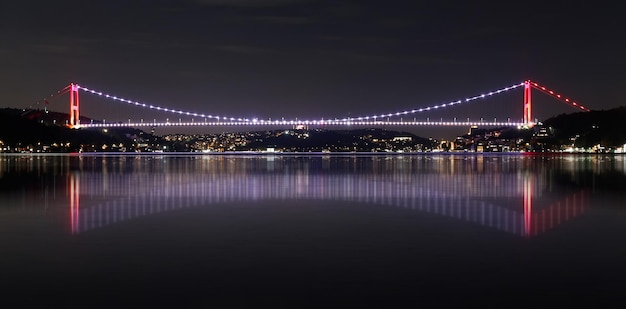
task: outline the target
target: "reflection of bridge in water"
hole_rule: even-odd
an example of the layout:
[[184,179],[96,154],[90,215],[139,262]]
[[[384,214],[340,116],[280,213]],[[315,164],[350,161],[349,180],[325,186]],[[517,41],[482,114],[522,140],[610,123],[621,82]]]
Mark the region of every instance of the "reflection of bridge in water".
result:
[[226,157],[203,157],[179,159],[168,157],[150,160],[128,157],[116,158],[102,159],[115,162],[116,169],[93,166],[83,166],[80,172],[70,173],[68,190],[70,206],[71,229],[73,233],[80,233],[130,219],[178,209],[216,204],[270,200],[314,200],[387,205],[456,218],[523,236],[537,235],[582,213],[587,206],[587,196],[584,191],[550,194],[545,167],[540,170],[524,168],[520,160],[490,162],[489,158],[471,157],[471,162],[452,157],[426,158],[363,157],[327,158],[263,157],[242,159]]

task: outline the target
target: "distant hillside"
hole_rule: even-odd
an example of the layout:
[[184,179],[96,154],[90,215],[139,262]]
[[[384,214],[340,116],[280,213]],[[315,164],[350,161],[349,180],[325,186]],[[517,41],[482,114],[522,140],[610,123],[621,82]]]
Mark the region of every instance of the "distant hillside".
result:
[[620,107],[609,110],[573,113],[560,115],[548,119],[530,128],[505,127],[495,128],[472,128],[468,134],[457,137],[452,146],[455,151],[513,151],[536,152],[568,151],[593,152],[622,152],[626,143],[626,107]]
[[563,114],[543,121],[544,127],[551,128],[551,134],[555,143],[566,144],[571,143],[570,138],[576,137],[576,146],[583,147],[591,147],[598,144],[605,146],[623,146],[626,142],[626,107],[619,107],[614,109],[588,112],[581,112],[570,114]]
[[[75,130],[64,126],[67,114],[48,112],[41,110],[24,110],[9,108],[0,109],[0,140],[6,145],[18,146],[37,145],[70,145],[69,147],[64,146],[62,151],[77,151],[81,149],[81,145],[98,148],[103,145],[120,144],[129,145],[133,143],[133,137],[145,134],[143,131],[128,128],[103,130],[87,129]],[[89,121],[86,117],[80,121]]]
[[[320,151],[324,149],[341,150],[370,151],[380,147],[380,143],[388,143],[399,137],[406,137],[411,139],[401,143],[408,147],[414,147],[421,144],[427,148],[432,148],[433,141],[417,136],[412,133],[380,129],[329,130],[316,129],[314,130],[291,130],[295,134],[281,134],[285,130],[280,130],[260,132],[255,132],[254,136],[261,137],[250,140],[246,147],[248,149],[260,149],[266,147],[274,147],[284,149],[294,149]],[[306,138],[302,138],[303,134],[306,134]]]

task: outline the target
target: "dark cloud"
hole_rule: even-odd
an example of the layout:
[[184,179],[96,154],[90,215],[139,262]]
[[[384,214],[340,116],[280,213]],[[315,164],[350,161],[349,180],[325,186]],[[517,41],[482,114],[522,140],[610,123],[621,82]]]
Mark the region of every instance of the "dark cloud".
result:
[[289,25],[296,25],[312,23],[313,22],[312,18],[303,16],[259,16],[254,19],[261,21],[274,24]]
[[67,45],[59,44],[36,44],[32,46],[33,50],[36,52],[47,54],[67,54],[71,52],[72,51],[72,47]]
[[338,42],[364,43],[375,44],[391,44],[399,42],[397,39],[391,37],[373,36],[347,36],[329,35],[327,36],[321,36],[317,38],[320,40],[324,40]]
[[247,45],[216,45],[214,46],[209,46],[208,49],[218,51],[230,53],[246,55],[261,54],[273,53],[275,50],[268,48],[261,47],[257,46]]
[[272,7],[289,5],[307,3],[313,0],[192,0],[193,3],[202,5],[221,6],[244,7],[254,8],[257,7]]
[[445,55],[433,56],[409,55],[411,54],[401,55],[389,55],[379,51],[364,49],[349,50],[351,51],[333,49],[326,50],[317,50],[313,51],[314,54],[328,58],[339,59],[346,62],[355,62],[363,64],[392,64],[418,66],[429,65],[427,66],[447,65],[445,66],[462,64],[462,61],[453,57],[446,57]]

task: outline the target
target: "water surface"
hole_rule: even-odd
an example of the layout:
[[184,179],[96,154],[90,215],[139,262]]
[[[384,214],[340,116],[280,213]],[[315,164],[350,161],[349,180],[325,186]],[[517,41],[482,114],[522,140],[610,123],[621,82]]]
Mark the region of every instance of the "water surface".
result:
[[47,306],[108,307],[157,306],[233,308],[286,307],[455,307],[479,304],[495,307],[526,307],[530,305],[620,305],[626,276],[626,159],[622,156],[584,155],[543,156],[507,155],[279,156],[111,155],[4,155],[0,157],[0,289],[4,296],[2,302],[15,306],[38,304]]

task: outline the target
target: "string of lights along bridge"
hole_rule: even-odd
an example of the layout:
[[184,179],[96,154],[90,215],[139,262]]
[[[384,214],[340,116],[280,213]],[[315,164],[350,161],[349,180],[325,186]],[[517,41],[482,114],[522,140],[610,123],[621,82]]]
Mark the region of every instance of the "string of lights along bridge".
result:
[[[388,113],[329,119],[313,119],[303,120],[298,118],[287,120],[283,117],[278,120],[223,116],[173,109],[132,100],[109,94],[77,84],[72,83],[60,91],[59,94],[70,93],[70,114],[68,126],[72,128],[138,127],[183,126],[261,126],[265,125],[272,126],[312,126],[316,127],[327,126],[504,126],[527,127],[533,126],[531,90],[536,89],[579,110],[589,112],[588,108],[557,92],[530,80],[477,95],[441,104],[437,104],[414,109]],[[409,116],[426,113],[430,111],[451,108],[511,91],[520,87],[524,88],[523,111],[523,120],[519,122],[508,120],[503,122],[493,121],[455,121],[418,121],[392,120],[398,117]],[[136,107],[184,116],[201,118],[202,121],[180,122],[146,122],[142,121],[138,122],[100,122],[80,123],[80,108],[79,91],[111,100],[128,104]]]

